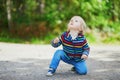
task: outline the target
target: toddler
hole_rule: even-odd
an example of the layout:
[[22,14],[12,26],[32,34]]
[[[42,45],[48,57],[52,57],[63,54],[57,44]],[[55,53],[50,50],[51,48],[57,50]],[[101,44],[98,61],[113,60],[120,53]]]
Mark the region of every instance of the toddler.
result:
[[60,37],[55,38],[52,42],[52,46],[56,48],[57,47],[61,45],[62,45],[63,49],[62,50],[58,50],[55,52],[49,67],[48,74],[47,72],[46,76],[52,76],[55,72],[59,64],[60,60],[64,61],[66,63],[73,65],[72,70],[73,70],[77,73],[81,75],[83,75],[87,74],[87,71],[86,60],[88,57],[89,53],[89,49],[90,49],[86,39],[84,35],[84,33],[86,25],[84,20],[79,16],[73,16],[69,22],[67,27],[67,31],[63,33]]

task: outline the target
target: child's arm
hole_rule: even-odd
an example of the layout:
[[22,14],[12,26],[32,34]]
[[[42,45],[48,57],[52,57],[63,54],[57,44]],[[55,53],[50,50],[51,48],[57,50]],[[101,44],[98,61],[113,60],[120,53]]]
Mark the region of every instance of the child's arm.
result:
[[83,54],[84,54],[88,56],[89,54],[90,47],[89,46],[87,42],[83,47],[83,51],[84,49]]
[[60,46],[62,42],[61,41],[58,37],[56,38],[51,42],[52,46],[56,48],[56,47]]
[[81,58],[86,60],[87,59],[89,54],[90,48],[88,44],[88,43],[84,45],[83,48],[83,56],[82,54]]

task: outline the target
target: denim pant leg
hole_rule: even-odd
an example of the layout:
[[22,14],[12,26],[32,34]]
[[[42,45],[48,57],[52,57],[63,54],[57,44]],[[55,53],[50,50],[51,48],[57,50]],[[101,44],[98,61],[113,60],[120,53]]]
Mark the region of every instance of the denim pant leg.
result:
[[87,68],[86,63],[87,62],[83,61],[78,62],[73,59],[68,60],[68,59],[63,58],[62,60],[67,63],[73,65],[75,68],[77,73],[81,75],[83,75],[87,74]]
[[87,69],[86,62],[85,61],[81,61],[74,64],[74,65],[77,73],[81,75],[83,75],[87,74]]
[[65,58],[63,59],[67,58],[65,56],[65,54],[63,50],[58,50],[55,52],[50,65],[49,68],[52,68],[56,70],[58,66],[61,59],[61,58]]
[[64,51],[62,50],[57,50],[54,55],[53,57],[50,65],[49,68],[52,68],[56,70],[59,64],[60,60],[63,60],[65,63],[72,64],[75,68],[78,74],[83,75],[87,74],[87,71],[86,62],[84,61],[77,62],[71,59],[69,60],[65,55]]

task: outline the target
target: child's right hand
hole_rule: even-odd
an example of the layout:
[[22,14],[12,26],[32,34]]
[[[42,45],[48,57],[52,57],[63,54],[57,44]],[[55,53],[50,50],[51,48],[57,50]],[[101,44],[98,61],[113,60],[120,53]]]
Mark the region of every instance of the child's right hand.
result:
[[58,43],[59,42],[59,38],[57,37],[56,37],[53,42],[54,43]]

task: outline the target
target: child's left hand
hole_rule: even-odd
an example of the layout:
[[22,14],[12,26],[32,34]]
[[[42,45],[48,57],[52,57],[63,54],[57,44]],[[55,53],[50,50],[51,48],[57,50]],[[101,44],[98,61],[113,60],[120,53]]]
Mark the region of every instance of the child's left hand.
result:
[[84,54],[81,56],[81,60],[82,59],[86,60],[88,57],[88,56]]

